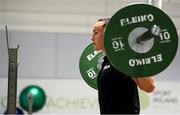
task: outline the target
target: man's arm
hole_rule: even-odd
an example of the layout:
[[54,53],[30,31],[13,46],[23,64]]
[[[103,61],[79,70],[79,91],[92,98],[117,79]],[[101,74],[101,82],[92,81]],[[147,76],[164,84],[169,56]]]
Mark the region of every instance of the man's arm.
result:
[[154,84],[155,81],[153,77],[138,77],[140,78],[136,77],[131,78],[134,80],[141,90],[145,91],[149,93],[153,92],[155,88],[155,82]]

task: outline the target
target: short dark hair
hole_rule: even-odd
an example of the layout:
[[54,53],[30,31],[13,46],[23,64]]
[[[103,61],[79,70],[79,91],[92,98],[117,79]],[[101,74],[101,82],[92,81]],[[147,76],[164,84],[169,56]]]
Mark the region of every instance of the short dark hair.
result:
[[102,26],[105,27],[107,25],[110,19],[111,18],[103,18],[96,20],[99,21],[105,21],[104,25]]

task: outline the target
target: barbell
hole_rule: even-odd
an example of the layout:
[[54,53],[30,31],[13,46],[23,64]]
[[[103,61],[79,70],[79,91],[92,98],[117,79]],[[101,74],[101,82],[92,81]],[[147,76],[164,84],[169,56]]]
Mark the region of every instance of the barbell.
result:
[[[114,67],[119,71],[131,77],[145,77],[154,76],[164,70],[170,65],[174,58],[176,54],[178,46],[178,36],[176,28],[173,22],[168,15],[158,8],[154,6],[147,4],[133,4],[125,7],[117,11],[110,19],[105,29],[104,36],[104,44],[106,55],[109,60]],[[94,77],[98,75],[98,68],[97,66],[99,62],[99,58],[103,56],[101,52],[92,54],[94,52],[98,52],[93,49],[93,47],[91,43],[83,52],[81,56],[79,65],[81,74],[86,80],[90,78],[96,81],[96,77]],[[87,51],[91,47],[92,53]],[[91,60],[85,59],[91,57]]]

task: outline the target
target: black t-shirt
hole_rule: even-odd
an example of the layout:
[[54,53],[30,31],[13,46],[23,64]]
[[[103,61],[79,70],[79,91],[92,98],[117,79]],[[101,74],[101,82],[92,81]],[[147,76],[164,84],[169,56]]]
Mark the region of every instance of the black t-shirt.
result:
[[102,63],[102,67],[100,71],[97,79],[98,91],[98,96],[100,109],[100,113],[103,114],[139,114],[140,110],[139,99],[138,91],[136,83],[133,81],[131,77],[129,77],[115,69],[110,63],[106,56],[105,58],[104,56],[104,62]]

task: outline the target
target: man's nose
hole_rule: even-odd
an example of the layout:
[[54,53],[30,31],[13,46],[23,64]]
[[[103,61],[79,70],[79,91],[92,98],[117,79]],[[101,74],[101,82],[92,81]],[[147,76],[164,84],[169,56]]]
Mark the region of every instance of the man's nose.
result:
[[91,37],[91,41],[93,41],[93,37]]
[[92,33],[91,37],[91,41],[94,41],[94,37]]

